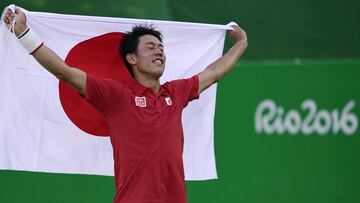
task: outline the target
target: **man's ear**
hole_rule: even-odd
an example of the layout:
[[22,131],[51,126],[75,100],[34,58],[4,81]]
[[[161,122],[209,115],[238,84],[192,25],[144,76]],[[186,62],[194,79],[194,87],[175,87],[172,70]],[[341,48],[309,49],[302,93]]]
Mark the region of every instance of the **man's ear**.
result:
[[128,53],[126,56],[126,60],[127,60],[129,64],[134,65],[135,65],[137,61],[136,62],[136,58],[134,54],[132,53]]

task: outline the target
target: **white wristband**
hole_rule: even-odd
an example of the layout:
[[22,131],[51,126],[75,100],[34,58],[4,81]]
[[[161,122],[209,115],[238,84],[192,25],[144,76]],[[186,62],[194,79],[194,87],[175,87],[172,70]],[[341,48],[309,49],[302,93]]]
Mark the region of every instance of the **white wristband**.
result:
[[26,34],[30,29],[31,28],[26,28],[24,31],[17,36],[19,40],[24,34],[25,36],[25,32]]
[[30,29],[29,30],[29,31],[19,38],[19,41],[22,45],[28,52],[30,54],[32,54],[39,48],[44,44],[37,34]]

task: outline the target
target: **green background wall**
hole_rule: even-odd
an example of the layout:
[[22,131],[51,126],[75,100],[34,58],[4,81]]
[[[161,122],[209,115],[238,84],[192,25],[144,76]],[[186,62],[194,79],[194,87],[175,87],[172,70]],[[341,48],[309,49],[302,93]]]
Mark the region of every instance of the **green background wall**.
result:
[[19,0],[15,1],[1,0],[0,6],[4,7],[12,2],[29,10],[38,11],[90,15],[154,19],[226,24],[231,21],[235,21],[247,31],[249,38],[249,47],[243,58],[253,60],[299,58],[339,58],[360,57],[360,0],[318,0],[314,1],[310,0],[274,0],[270,1],[262,0],[244,0],[240,1],[232,0],[112,0]]
[[[317,133],[306,135],[300,131],[294,135],[287,133],[257,133],[255,129],[255,113],[259,104],[266,99],[273,99],[278,108],[282,106],[285,114],[281,116],[283,120],[292,109],[300,114],[303,123],[309,112],[301,109],[301,104],[309,98],[317,104],[317,115],[323,110],[331,113],[337,110],[340,115],[350,100],[356,103],[349,113],[359,118],[360,56],[360,1],[356,0],[337,1],[333,0],[323,1],[296,0],[290,1],[275,0],[271,1],[199,0],[177,0],[105,1],[81,0],[77,1],[63,0],[21,0],[12,2],[29,10],[76,14],[186,21],[225,24],[234,20],[245,28],[249,37],[249,47],[243,58],[229,75],[219,82],[215,124],[215,145],[219,180],[192,182],[187,183],[188,198],[190,203],[199,202],[297,203],[308,202],[324,203],[333,202],[360,203],[360,177],[358,173],[360,166],[358,159],[360,139],[360,134],[358,128],[349,136],[340,131],[336,133],[330,131],[324,135]],[[114,183],[112,177],[55,174],[8,171],[0,171],[0,202],[8,203],[29,202],[111,202],[114,194]],[[1,0],[0,7],[7,5],[12,1]],[[332,119],[331,128],[335,127]],[[325,120],[320,123],[325,126]]]

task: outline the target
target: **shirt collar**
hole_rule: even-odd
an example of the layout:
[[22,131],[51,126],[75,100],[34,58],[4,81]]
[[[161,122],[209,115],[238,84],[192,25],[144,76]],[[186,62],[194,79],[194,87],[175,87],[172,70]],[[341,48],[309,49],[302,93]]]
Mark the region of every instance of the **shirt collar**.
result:
[[[141,96],[139,95],[144,95],[146,91],[152,94],[153,96],[154,94],[151,88],[146,87],[144,86],[134,79],[133,80],[130,85],[131,87],[135,93],[135,94]],[[160,85],[160,89],[158,94],[156,95],[167,95],[167,93],[165,89],[162,85]]]

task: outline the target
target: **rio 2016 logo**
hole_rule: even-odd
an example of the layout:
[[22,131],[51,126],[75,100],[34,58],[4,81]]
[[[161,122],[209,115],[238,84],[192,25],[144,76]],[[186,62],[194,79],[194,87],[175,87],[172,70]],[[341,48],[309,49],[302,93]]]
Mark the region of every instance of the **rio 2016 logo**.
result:
[[285,112],[284,107],[277,105],[272,99],[265,99],[258,106],[255,113],[255,129],[258,134],[263,133],[271,135],[272,134],[280,134],[288,133],[292,135],[299,134],[309,135],[314,134],[325,135],[330,133],[335,134],[343,133],[349,136],[353,135],[357,131],[358,123],[358,118],[355,113],[351,112],[355,106],[355,101],[351,100],[341,109],[334,109],[330,111],[325,109],[318,109],[315,101],[311,99],[304,100],[301,106],[301,110],[305,115],[304,119],[301,117],[301,113],[295,109],[291,109]]

